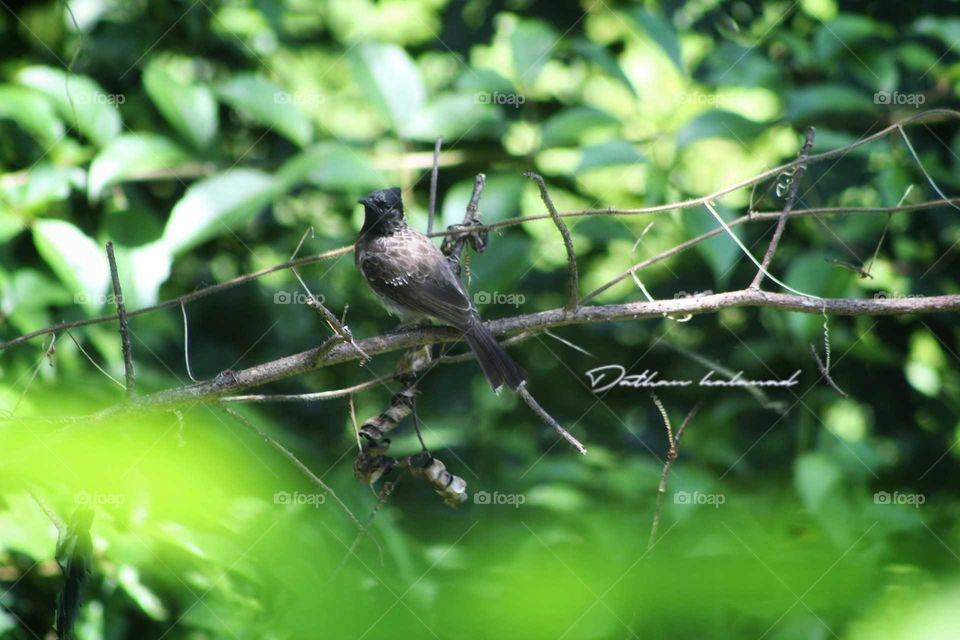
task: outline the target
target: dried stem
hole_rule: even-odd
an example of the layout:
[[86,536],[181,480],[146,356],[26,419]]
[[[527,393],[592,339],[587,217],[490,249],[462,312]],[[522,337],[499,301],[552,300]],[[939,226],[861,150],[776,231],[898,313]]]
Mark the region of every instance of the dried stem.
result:
[[546,424],[554,429],[558,434],[575,448],[581,455],[586,455],[587,449],[540,406],[527,389],[524,384],[518,388],[517,392],[531,408]]
[[667,414],[659,400],[655,395],[651,394],[658,409],[663,415],[668,436],[669,447],[662,471],[657,494],[653,521],[647,547],[648,552],[654,546],[661,516],[663,498],[666,492],[667,480],[673,465],[679,454],[679,446],[682,438],[688,426],[698,411],[702,403],[697,403],[688,414],[674,436],[672,432]]
[[772,238],[762,261],[761,266],[751,284],[750,288],[758,288],[763,280],[764,274],[770,264],[778,246],[785,228],[788,219],[796,201],[800,183],[806,170],[806,161],[809,157],[812,147],[816,128],[810,127],[807,132],[804,144],[797,159],[800,163],[796,167],[786,198],[785,204],[780,216]]
[[125,384],[127,397],[131,397],[135,391],[135,374],[131,344],[129,336],[129,328],[127,315],[115,257],[113,243],[108,241],[106,244],[106,248],[116,307],[118,312],[119,328],[121,338],[125,372]]
[[523,174],[537,183],[541,197],[550,215],[562,236],[567,256],[569,279],[569,296],[566,308],[570,311],[575,311],[579,304],[579,282],[578,269],[575,250],[570,232],[557,210],[550,196],[543,178],[538,174],[531,172],[527,172]]
[[436,208],[438,181],[439,165],[441,148],[443,141],[443,137],[438,137],[435,143],[433,158],[433,163],[431,173],[429,201],[428,217],[427,234],[432,233],[434,224]]

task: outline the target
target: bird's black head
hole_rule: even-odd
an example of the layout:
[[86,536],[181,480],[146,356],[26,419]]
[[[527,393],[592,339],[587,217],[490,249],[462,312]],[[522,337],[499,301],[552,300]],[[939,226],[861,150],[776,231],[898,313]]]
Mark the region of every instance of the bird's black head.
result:
[[394,187],[376,191],[358,201],[365,206],[365,218],[362,233],[388,234],[404,226],[403,206],[400,187]]

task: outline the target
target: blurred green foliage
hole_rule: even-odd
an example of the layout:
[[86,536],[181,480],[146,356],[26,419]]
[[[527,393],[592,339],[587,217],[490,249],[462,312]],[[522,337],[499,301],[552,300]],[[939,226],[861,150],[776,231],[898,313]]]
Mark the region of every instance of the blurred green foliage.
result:
[[[32,415],[83,415],[122,400],[123,390],[96,371],[69,337],[31,342],[0,353],[0,407],[17,418],[0,423],[0,633],[11,638],[44,637],[51,629],[61,578],[55,559],[57,532],[29,490],[65,520],[79,506],[93,505],[94,568],[77,632],[79,638],[563,638],[949,638],[960,625],[954,601],[960,588],[957,463],[960,334],[955,316],[831,319],[832,374],[851,398],[845,400],[820,380],[807,345],[823,350],[823,317],[731,308],[681,324],[672,319],[563,328],[554,333],[590,354],[545,335],[512,348],[544,405],[590,447],[586,459],[564,449],[515,396],[492,396],[472,362],[438,368],[423,380],[418,405],[430,450],[492,502],[450,511],[421,483],[404,477],[354,550],[357,527],[260,439],[214,407],[192,406],[179,413],[69,425],[25,420]],[[114,242],[129,310],[285,261],[309,228],[301,256],[352,244],[362,219],[356,199],[379,187],[402,185],[411,223],[424,229],[433,141],[444,136],[438,215],[442,225],[460,222],[477,172],[488,175],[481,205],[484,222],[544,212],[528,169],[544,174],[559,210],[657,205],[704,195],[795,157],[807,125],[817,127],[814,153],[840,147],[927,107],[956,107],[960,81],[958,2],[719,1],[373,0],[175,1],[49,0],[0,11],[0,340],[59,322],[112,313],[105,242]],[[886,215],[817,216],[792,220],[771,269],[792,287],[820,296],[859,297],[958,293],[958,211],[941,207],[893,216],[880,250]],[[281,272],[188,305],[192,370],[203,379],[316,346],[329,334],[312,309],[282,303],[300,289],[291,273]],[[566,300],[566,256],[550,222],[532,222],[493,234],[488,253],[470,258],[470,290],[512,303],[480,305],[487,318],[556,308]],[[645,393],[621,389],[594,396],[583,372],[611,362],[668,379],[699,379],[711,367],[685,355],[692,352],[751,378],[786,378],[801,368],[800,386],[767,394],[791,409],[783,416],[743,392],[672,389],[660,393],[676,424],[699,398],[706,402],[685,438],[666,495],[658,545],[646,551],[666,441],[660,416]],[[900,138],[894,135],[807,170],[797,207],[888,206],[937,198]],[[243,408],[253,421],[293,450],[366,522],[377,500],[351,477],[355,440],[346,401]],[[570,218],[585,292],[640,261],[716,226],[699,207],[655,216]],[[755,269],[722,234],[639,274],[654,297],[745,287]],[[185,384],[182,315],[173,308],[130,320],[141,393]],[[361,337],[394,327],[344,257],[302,269],[304,279]],[[926,171],[949,196],[958,192],[959,128],[947,120],[906,129]],[[301,392],[344,387],[393,371],[394,357],[380,357],[363,369],[350,363],[271,385],[266,391]],[[124,372],[116,328],[108,323],[71,332],[89,355],[119,380]],[[718,202],[722,215],[782,208],[781,177]],[[356,396],[359,419],[382,412],[392,389],[380,388]],[[756,256],[765,249],[770,223],[736,227]],[[598,297],[598,304],[641,299],[629,278]],[[419,449],[407,425],[391,447],[398,456]],[[877,252],[869,280],[836,266],[836,260],[862,266]]]

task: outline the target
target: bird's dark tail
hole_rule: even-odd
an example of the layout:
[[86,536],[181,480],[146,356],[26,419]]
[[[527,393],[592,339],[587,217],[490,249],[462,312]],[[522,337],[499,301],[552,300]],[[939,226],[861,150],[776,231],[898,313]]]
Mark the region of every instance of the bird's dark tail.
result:
[[498,391],[505,384],[512,390],[516,391],[526,379],[526,374],[522,369],[508,354],[477,316],[464,333],[467,342],[477,359],[484,374],[494,391]]

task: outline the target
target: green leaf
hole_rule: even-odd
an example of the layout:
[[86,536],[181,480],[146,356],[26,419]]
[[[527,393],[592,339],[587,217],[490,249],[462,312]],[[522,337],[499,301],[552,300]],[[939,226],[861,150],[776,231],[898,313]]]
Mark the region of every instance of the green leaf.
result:
[[[738,258],[742,256],[742,252],[726,233],[722,233],[696,245],[696,250],[709,265],[714,277],[714,281],[718,287],[724,286],[734,271],[730,268]],[[717,222],[709,212],[702,208],[700,210],[688,211],[681,216],[681,220],[688,237],[694,237],[713,230],[719,226]],[[728,223],[731,218],[726,207],[718,206],[718,212]]]
[[313,139],[313,127],[306,115],[296,106],[289,93],[272,83],[251,74],[242,74],[236,76],[218,88],[218,95],[233,108],[253,118],[261,124],[278,132],[299,146],[306,146]]
[[144,172],[176,168],[190,162],[190,156],[165,137],[153,134],[128,134],[115,139],[96,156],[90,165],[88,183],[88,197],[92,202],[99,199],[105,187]]
[[680,73],[684,73],[683,63],[679,38],[672,24],[664,17],[643,9],[636,9],[628,13],[632,18],[663,51],[676,67]]
[[598,109],[591,107],[571,107],[561,111],[547,120],[542,126],[541,137],[542,144],[547,147],[554,147],[575,146],[579,144],[584,133],[594,129],[619,126],[620,120]]
[[528,87],[533,85],[543,68],[550,59],[553,48],[559,41],[557,34],[548,24],[539,20],[520,20],[517,24],[510,36],[514,67],[518,83],[521,87]]
[[143,75],[143,84],[147,93],[161,114],[179,135],[196,148],[204,148],[215,138],[218,128],[218,107],[213,93],[207,86],[193,83],[178,78],[160,62],[154,61],[149,64]]
[[848,53],[869,38],[889,33],[889,29],[884,29],[882,25],[863,15],[849,14],[840,14],[829,22],[821,24],[814,37],[814,44],[816,55],[821,63],[827,63],[838,55]]
[[614,56],[605,48],[585,40],[579,40],[574,43],[574,50],[582,56],[594,62],[605,74],[621,83],[636,97],[638,97],[637,91]]
[[425,141],[434,141],[439,135],[450,141],[480,139],[486,137],[499,137],[504,130],[500,112],[488,102],[480,102],[481,93],[473,95],[451,95],[441,96],[417,113],[409,124],[406,135],[411,139]]
[[402,137],[406,137],[406,133],[412,120],[422,109],[426,100],[426,90],[421,75],[414,62],[403,48],[392,44],[364,43],[352,49],[349,54],[354,70],[357,83],[385,121]]
[[83,135],[101,147],[121,133],[122,123],[116,105],[125,102],[125,96],[121,94],[107,94],[101,86],[89,77],[75,74],[68,75],[59,69],[41,66],[32,66],[21,70],[17,76],[19,82],[41,92],[51,99],[63,119],[75,125]]
[[582,151],[581,159],[577,171],[584,171],[594,168],[610,166],[634,164],[646,160],[645,156],[635,150],[632,144],[625,141],[613,141],[585,147]]
[[860,91],[841,84],[820,84],[794,90],[788,95],[787,101],[786,118],[792,121],[807,121],[831,114],[869,114],[876,111],[876,106],[871,98]]
[[110,281],[109,269],[104,249],[71,223],[61,220],[40,220],[33,227],[33,236],[35,245],[40,255],[74,296],[77,303],[82,304],[91,309],[95,309],[103,304],[103,295]]
[[252,169],[236,168],[203,180],[191,186],[174,207],[164,230],[162,241],[170,254],[177,255],[193,248],[211,238],[232,231],[232,227],[248,220],[256,215],[266,207],[275,195],[276,180],[266,173]]
[[52,204],[66,200],[73,188],[83,188],[85,177],[84,171],[78,167],[63,167],[46,163],[37,165],[30,170],[22,183],[12,182],[8,185],[4,181],[0,182],[0,205],[6,205],[22,214],[35,215],[42,212]]
[[685,124],[677,135],[677,145],[682,148],[695,141],[707,138],[724,138],[742,142],[754,138],[760,134],[769,126],[767,123],[752,121],[738,114],[722,110],[711,110],[703,113]]
[[284,163],[277,172],[278,191],[284,192],[306,181],[323,188],[344,190],[353,192],[382,187],[386,182],[382,173],[373,167],[366,156],[367,151],[360,149],[352,149],[340,143],[328,142],[311,146]]
[[33,136],[45,147],[49,148],[56,144],[63,136],[65,131],[64,125],[58,117],[49,99],[42,94],[28,88],[12,85],[0,85],[0,119],[11,119]]
[[168,246],[163,241],[159,241],[133,248],[118,245],[115,252],[123,288],[124,301],[128,309],[135,309],[153,305],[158,302],[160,287],[169,277],[173,259]]

